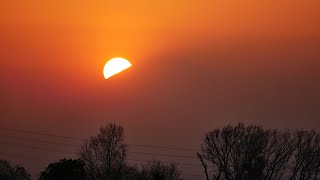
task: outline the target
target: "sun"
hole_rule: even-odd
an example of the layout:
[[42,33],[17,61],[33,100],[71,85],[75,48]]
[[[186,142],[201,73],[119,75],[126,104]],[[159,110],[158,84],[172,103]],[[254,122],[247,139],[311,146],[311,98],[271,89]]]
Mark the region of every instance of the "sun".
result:
[[105,79],[107,79],[118,73],[119,73],[127,69],[133,65],[128,61],[129,60],[123,58],[117,57],[118,58],[113,58],[108,61],[105,65],[103,71],[103,72]]

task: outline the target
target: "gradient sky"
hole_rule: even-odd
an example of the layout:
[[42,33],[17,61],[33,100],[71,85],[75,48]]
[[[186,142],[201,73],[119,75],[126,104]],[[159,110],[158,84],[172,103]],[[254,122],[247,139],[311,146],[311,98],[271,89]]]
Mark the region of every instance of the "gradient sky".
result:
[[[127,143],[194,148],[198,148],[204,133],[211,129],[239,122],[259,124],[266,127],[285,128],[313,128],[320,129],[320,22],[320,0],[314,0],[174,0],[152,1],[148,0],[126,1],[104,0],[87,1],[83,0],[32,0],[28,1],[10,0],[1,0],[0,5],[0,127],[15,128],[83,138],[96,134],[100,125],[109,122],[115,122],[125,127]],[[1,144],[1,154],[19,153],[23,156],[10,155],[15,162],[22,162],[31,172],[38,172],[50,162],[69,155],[17,148]],[[132,68],[108,80],[104,80],[102,70],[107,60],[116,56],[127,58],[133,63]],[[10,133],[1,130],[0,140],[6,142],[10,140],[2,136]],[[194,175],[202,173],[200,169],[191,169]],[[66,150],[63,146],[55,148]],[[29,156],[35,160],[30,163]]]

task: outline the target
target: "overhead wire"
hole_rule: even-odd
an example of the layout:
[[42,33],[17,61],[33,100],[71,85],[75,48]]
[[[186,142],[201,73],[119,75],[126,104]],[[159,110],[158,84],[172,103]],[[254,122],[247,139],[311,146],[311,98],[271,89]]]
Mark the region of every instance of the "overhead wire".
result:
[[[54,134],[46,133],[35,131],[24,130],[20,129],[0,127],[0,130],[3,130],[7,132],[11,132],[29,134],[40,136],[44,136],[63,139],[73,140],[79,142],[84,141],[85,139],[74,137],[58,135]],[[0,137],[5,137],[18,140],[38,142],[50,145],[58,145],[71,146],[69,147],[75,146],[79,146],[79,144],[64,143],[55,141],[43,140],[35,138],[25,137],[21,137],[13,135],[4,134],[0,132]],[[0,142],[0,144],[4,144],[13,146],[17,146],[24,147],[29,149],[50,152],[56,152],[73,155],[77,155],[77,152],[66,151],[58,149],[46,148],[35,146],[24,144],[18,144],[7,142]],[[171,150],[186,151],[198,151],[198,149],[192,148],[177,147],[163,146],[148,145],[140,144],[127,144],[128,146],[137,147],[163,149]],[[194,159],[198,159],[194,156],[189,156],[170,154],[155,153],[130,151],[129,150],[128,154],[137,154],[151,156],[174,157],[179,158]],[[185,166],[201,167],[201,164],[183,163],[164,161],[160,161],[166,163],[173,163]],[[151,162],[150,160],[146,160],[130,159],[129,157],[128,161],[141,162]],[[196,176],[202,176],[200,175],[193,175]],[[187,176],[193,176],[192,174]]]
[[[46,136],[49,137],[61,138],[66,139],[80,141],[84,141],[85,139],[75,137],[58,135],[55,134],[45,133],[37,131],[33,131],[18,129],[12,128],[0,127],[0,130],[2,130],[14,132],[29,134]],[[191,148],[176,147],[166,146],[147,145],[141,144],[134,144],[128,143],[127,145],[131,146],[142,147],[150,148],[165,149],[177,150],[186,151],[199,151],[199,149]]]
[[[11,158],[19,155],[15,154],[11,154],[5,153],[0,151],[0,157],[5,158]],[[128,161],[141,162],[153,162],[149,160],[139,160],[131,159],[127,159]],[[25,160],[35,160],[32,158],[28,158],[28,156],[22,156],[20,153],[19,157]],[[185,174],[184,172],[184,176],[195,176],[199,177],[204,175],[196,174]],[[36,170],[31,171],[27,170],[30,172],[34,175],[38,175],[42,172],[40,171],[34,171]],[[173,162],[169,162],[161,161],[163,163],[172,163],[180,165],[182,165],[182,164],[177,163]],[[43,161],[42,164],[46,164],[47,163]],[[184,164],[184,165],[188,165],[189,164]],[[193,166],[191,163],[190,166]],[[35,161],[30,161],[33,162]]]

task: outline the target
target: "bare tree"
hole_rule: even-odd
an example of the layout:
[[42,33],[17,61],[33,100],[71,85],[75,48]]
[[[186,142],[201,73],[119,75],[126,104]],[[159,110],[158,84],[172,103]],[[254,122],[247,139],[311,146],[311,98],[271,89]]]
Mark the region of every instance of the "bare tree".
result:
[[[197,156],[201,162],[201,164],[204,168],[204,172],[206,177],[206,180],[210,180],[208,172],[207,164],[205,162],[201,154],[197,153]],[[217,176],[214,175],[214,179],[220,179],[221,173],[221,172],[220,170]]]
[[127,165],[127,166],[124,167],[123,174],[123,178],[121,179],[126,180],[143,180],[142,175],[141,177],[141,173],[139,169],[136,165],[132,166]]
[[[316,179],[320,172],[319,147],[320,140],[319,135],[313,131],[309,132],[297,132],[294,137],[291,131],[266,130],[259,126],[245,126],[241,123],[236,126],[227,126],[221,129],[216,129],[206,134],[198,157],[201,163],[204,168],[207,179],[225,180],[260,180],[301,179],[308,179],[312,178]],[[292,174],[290,179],[288,174]]]
[[25,169],[25,168],[19,165],[17,165],[13,167],[6,161],[4,160],[0,160],[0,179],[3,180],[30,180],[30,176]]
[[84,143],[81,147],[79,152],[80,158],[85,164],[85,168],[87,172],[88,178],[94,180],[107,179],[105,180],[121,179],[125,165],[125,161],[127,154],[127,147],[124,142],[124,131],[123,127],[113,124],[109,124],[100,128],[100,133],[96,136],[92,137]]
[[144,165],[142,165],[141,175],[141,179],[146,180],[182,180],[182,176],[181,178],[182,172],[178,169],[178,165],[173,163],[167,164],[165,164],[160,161],[150,161],[152,162],[148,162]]
[[296,150],[294,154],[292,169],[291,174],[291,178],[289,179],[295,180],[318,179],[319,175],[320,167],[320,134],[313,131],[307,132],[309,131],[297,131],[295,134],[295,138],[297,139]]
[[206,170],[206,168],[210,167],[208,171],[210,172],[212,178],[217,180],[221,179],[234,180],[239,180],[244,178],[248,179],[252,178],[257,179],[263,178],[263,171],[265,166],[264,153],[264,149],[268,143],[268,134],[260,126],[250,126],[246,127],[242,124],[238,124],[236,127],[228,126],[222,129],[216,129],[206,134],[202,148],[202,152],[198,156]]
[[266,166],[264,170],[264,175],[266,180],[279,180],[284,178],[285,174],[287,171],[290,164],[290,158],[291,158],[296,147],[296,141],[289,131],[282,132],[277,130],[267,130],[268,134],[269,134],[267,147],[266,147],[265,151],[265,155],[264,157],[266,161]]

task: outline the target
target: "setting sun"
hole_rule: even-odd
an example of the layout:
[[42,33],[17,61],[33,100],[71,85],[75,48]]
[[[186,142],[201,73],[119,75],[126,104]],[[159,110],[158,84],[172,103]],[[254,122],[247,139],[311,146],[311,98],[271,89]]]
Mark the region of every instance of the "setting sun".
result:
[[124,70],[132,66],[132,64],[127,60],[123,58],[114,58],[110,60],[105,64],[103,72],[105,79],[107,79],[116,74],[123,71]]

